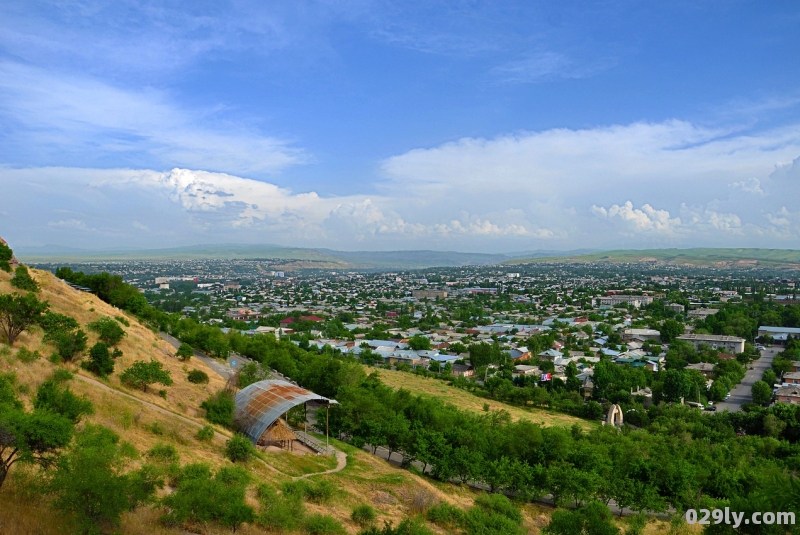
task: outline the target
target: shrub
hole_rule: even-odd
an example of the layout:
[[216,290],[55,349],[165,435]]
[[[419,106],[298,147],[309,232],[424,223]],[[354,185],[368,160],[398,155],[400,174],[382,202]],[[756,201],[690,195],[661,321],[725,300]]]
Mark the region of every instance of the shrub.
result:
[[169,463],[178,462],[179,456],[174,446],[169,444],[164,444],[159,442],[147,452],[147,456],[153,461],[163,463]]
[[20,348],[16,354],[16,358],[23,363],[28,364],[34,362],[40,358],[40,355],[38,351],[30,351],[25,348]]
[[127,327],[131,326],[130,325],[129,321],[124,317],[122,316],[115,316],[114,319],[123,325]]
[[285,483],[282,487],[283,492],[288,495],[293,495],[318,503],[324,503],[330,500],[336,492],[336,487],[329,480],[310,481],[306,478],[292,482]]
[[236,467],[221,468],[212,478],[210,470],[207,465],[187,465],[177,477],[177,487],[175,492],[165,497],[161,503],[169,510],[161,519],[168,525],[176,526],[189,521],[201,523],[215,522],[235,531],[242,523],[255,521],[254,509],[246,504],[245,493],[249,477],[244,471]]
[[[432,532],[418,519],[406,518],[395,527],[390,523],[386,522],[381,530],[375,527],[360,531],[360,535],[432,535]],[[494,533],[505,535],[505,532],[493,532],[487,531],[484,535],[490,535]]]
[[302,524],[302,532],[311,535],[344,535],[346,532],[341,523],[329,515],[313,514],[306,517]]
[[200,407],[206,411],[206,419],[211,422],[230,428],[233,426],[233,421],[235,405],[232,393],[226,390],[220,390],[202,403]]
[[32,292],[39,292],[39,285],[30,275],[26,266],[21,265],[14,271],[14,276],[11,280],[11,285],[19,289]]
[[88,324],[88,328],[99,335],[100,340],[110,346],[116,346],[126,334],[117,321],[109,317],[103,317],[94,322]]
[[50,338],[56,348],[58,355],[66,362],[71,362],[79,357],[86,349],[88,339],[85,332],[81,329],[68,331],[64,330],[54,333]]
[[13,252],[11,248],[4,244],[0,242],[0,270],[7,272],[11,272],[10,260],[13,256]]
[[106,377],[114,372],[114,362],[111,355],[108,350],[108,346],[103,342],[98,342],[90,349],[89,354],[90,360],[82,365],[84,368],[101,377]]
[[196,433],[196,438],[201,441],[209,441],[214,438],[215,434],[214,429],[210,426],[205,426]]
[[52,378],[42,383],[38,388],[36,396],[33,402],[33,408],[47,410],[60,415],[70,420],[73,424],[77,424],[84,415],[92,415],[94,411],[92,404],[87,398],[77,396],[67,387],[62,386],[60,381]]
[[193,348],[189,344],[185,343],[181,343],[175,355],[183,361],[187,360],[193,356],[194,352]]
[[190,383],[197,384],[207,384],[209,381],[209,376],[204,372],[200,370],[193,370],[189,372],[187,379]]
[[522,522],[523,518],[521,513],[517,507],[505,496],[501,494],[480,494],[475,500],[475,505],[484,509],[488,512],[499,514],[508,518],[518,524]]
[[304,507],[302,501],[299,497],[285,494],[278,494],[275,489],[265,484],[261,484],[258,489],[258,495],[261,506],[261,511],[256,521],[258,524],[271,530],[294,531],[300,527],[305,513]]
[[453,527],[462,525],[465,519],[465,514],[463,510],[457,507],[444,502],[427,509],[426,519],[438,525],[449,527]]
[[53,373],[52,380],[57,383],[61,383],[69,381],[74,378],[74,374],[70,371],[64,368],[57,368]]
[[255,451],[253,446],[249,439],[244,434],[236,433],[226,444],[225,451],[226,457],[233,462],[246,462],[254,455]]
[[376,515],[374,508],[367,504],[362,504],[354,508],[351,514],[351,519],[357,524],[363,527],[365,527],[371,524],[375,521]]

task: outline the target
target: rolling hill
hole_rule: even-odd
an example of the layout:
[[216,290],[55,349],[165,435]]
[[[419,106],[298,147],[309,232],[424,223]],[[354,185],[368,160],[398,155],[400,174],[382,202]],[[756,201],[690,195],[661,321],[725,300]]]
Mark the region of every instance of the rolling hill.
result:
[[693,248],[686,249],[615,250],[576,255],[531,258],[527,257],[508,260],[503,264],[510,265],[555,262],[586,263],[600,262],[617,263],[658,263],[699,267],[707,266],[722,267],[753,267],[800,268],[800,251],[785,249],[731,248]]

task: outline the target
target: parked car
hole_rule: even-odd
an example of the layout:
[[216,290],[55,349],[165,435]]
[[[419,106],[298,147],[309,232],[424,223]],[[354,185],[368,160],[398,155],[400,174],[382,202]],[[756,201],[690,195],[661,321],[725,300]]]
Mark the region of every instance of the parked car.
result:
[[712,405],[710,405],[704,409],[707,411],[716,411],[717,409],[717,407]]

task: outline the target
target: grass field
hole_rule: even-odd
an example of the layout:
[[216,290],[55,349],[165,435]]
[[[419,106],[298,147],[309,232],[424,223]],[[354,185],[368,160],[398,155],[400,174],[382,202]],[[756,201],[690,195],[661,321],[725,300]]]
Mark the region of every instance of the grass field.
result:
[[[467,391],[453,387],[441,380],[429,377],[418,376],[411,373],[388,370],[378,370],[379,376],[382,382],[395,389],[403,388],[416,395],[435,397],[454,405],[461,409],[483,413],[485,404],[489,404],[489,411],[504,410],[508,411],[514,421],[522,419],[546,426],[570,426],[577,423],[587,429],[596,426],[592,422],[564,414],[537,408],[525,408],[513,406],[497,401],[480,397]],[[373,369],[367,367],[367,373],[371,373]]]

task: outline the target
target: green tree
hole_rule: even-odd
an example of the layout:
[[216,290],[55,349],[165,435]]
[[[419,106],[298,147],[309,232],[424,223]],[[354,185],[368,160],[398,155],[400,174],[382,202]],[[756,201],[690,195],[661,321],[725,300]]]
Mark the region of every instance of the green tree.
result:
[[88,328],[92,331],[98,334],[100,340],[109,346],[116,346],[126,334],[124,330],[117,321],[109,317],[103,317],[94,322],[88,324]]
[[233,421],[235,405],[232,393],[227,390],[221,390],[201,403],[200,407],[206,411],[206,420],[229,428],[233,426]]
[[126,370],[121,374],[120,380],[131,387],[140,388],[146,393],[151,384],[157,383],[170,387],[173,383],[169,371],[163,369],[163,365],[157,361],[151,360],[150,362],[140,361],[136,361]]
[[191,358],[194,354],[194,350],[189,344],[185,343],[181,343],[176,353],[176,355],[180,360],[185,361]]
[[61,459],[48,488],[54,495],[54,507],[68,514],[79,534],[99,534],[118,527],[123,512],[132,510],[152,499],[156,489],[163,484],[150,468],[144,467],[136,471],[124,473],[125,465],[124,449],[119,443],[119,437],[112,431],[104,427],[89,425],[76,436],[76,443],[70,452]]
[[718,379],[714,381],[709,389],[708,396],[712,401],[718,402],[723,400],[728,392],[728,388],[722,379]]
[[98,342],[90,349],[89,354],[90,360],[83,365],[84,368],[102,377],[106,377],[114,372],[114,361],[107,345],[103,342]]
[[53,467],[62,449],[68,445],[72,438],[73,423],[66,417],[46,409],[35,409],[31,412],[25,412],[18,401],[12,396],[4,395],[5,401],[0,398],[0,486],[1,488],[11,468],[18,462],[36,464],[45,468]]
[[27,267],[22,264],[15,269],[14,276],[11,280],[11,285],[21,290],[32,292],[38,292],[40,288],[38,283],[31,277]]
[[771,399],[772,395],[772,390],[771,385],[763,381],[756,381],[753,385],[751,389],[752,396],[753,402],[762,405],[768,405]]
[[763,373],[762,381],[766,383],[771,387],[773,385],[777,382],[777,376],[772,369],[768,369]]
[[13,256],[13,252],[11,248],[4,244],[0,242],[0,270],[8,272],[12,271],[11,270],[10,261]]
[[255,451],[253,445],[247,437],[241,433],[237,433],[232,438],[227,441],[225,449],[225,453],[229,460],[233,462],[246,462],[254,455]]
[[430,350],[431,346],[430,339],[423,335],[419,334],[410,338],[408,342],[408,346],[413,350]]
[[40,301],[32,292],[21,296],[9,294],[0,294],[0,331],[4,336],[10,345],[12,346],[20,334],[34,325],[37,324],[49,307],[49,303]]
[[73,424],[77,424],[84,415],[91,415],[94,411],[92,404],[87,398],[75,395],[69,388],[64,386],[55,377],[44,382],[38,387],[36,395],[33,401],[34,409],[43,410],[47,410],[65,417],[69,419]]
[[71,362],[79,358],[86,349],[88,341],[86,333],[80,328],[75,330],[63,330],[56,332],[50,338],[55,347],[58,354],[65,362]]
[[659,329],[661,341],[664,343],[671,343],[680,335],[684,334],[685,327],[684,324],[674,319],[667,319],[660,325]]
[[177,526],[187,521],[202,523],[215,522],[236,531],[241,524],[255,521],[255,513],[253,508],[246,504],[245,494],[249,480],[248,473],[238,467],[227,467],[220,469],[213,477],[208,465],[186,465],[179,475],[176,490],[162,500],[161,504],[168,512],[161,518],[167,525]]

